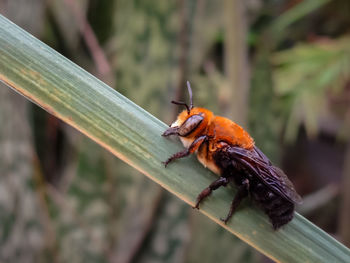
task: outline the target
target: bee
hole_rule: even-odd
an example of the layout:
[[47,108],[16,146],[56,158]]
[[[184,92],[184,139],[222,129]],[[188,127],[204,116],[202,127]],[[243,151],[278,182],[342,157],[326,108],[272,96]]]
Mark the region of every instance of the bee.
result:
[[171,162],[177,159],[182,158],[194,153],[196,154],[199,161],[220,177],[214,181],[198,195],[195,206],[198,210],[201,202],[215,190],[232,182],[239,188],[232,201],[229,212],[226,217],[221,220],[226,224],[235,212],[241,201],[249,195],[253,201],[255,201],[269,218],[275,231],[292,220],[295,208],[295,204],[299,204],[303,201],[296,191],[292,183],[281,169],[273,165],[270,161],[255,145],[253,138],[240,126],[234,122],[224,117],[216,116],[210,111],[204,108],[197,107],[193,107],[192,91],[189,81],[187,84],[190,100],[189,106],[184,102],[173,101],[171,103],[187,107],[179,114],[176,120],[162,135],[166,137],[172,135],[178,136],[186,149],[176,153],[169,158],[164,162],[165,167]]

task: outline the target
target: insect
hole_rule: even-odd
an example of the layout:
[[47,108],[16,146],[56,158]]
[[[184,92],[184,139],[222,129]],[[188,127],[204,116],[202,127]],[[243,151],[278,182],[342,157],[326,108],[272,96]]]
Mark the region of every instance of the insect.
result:
[[232,182],[238,187],[238,191],[234,197],[227,215],[222,221],[226,224],[235,212],[241,201],[249,195],[261,208],[268,216],[275,230],[288,223],[293,217],[295,205],[301,203],[302,199],[297,193],[293,185],[282,170],[272,164],[268,158],[256,147],[253,139],[244,129],[232,121],[224,117],[216,116],[210,111],[204,108],[193,107],[192,92],[189,81],[187,84],[190,100],[190,106],[183,102],[172,101],[173,104],[181,105],[187,108],[179,114],[176,121],[161,135],[166,137],[172,135],[177,135],[180,139],[186,149],[176,153],[169,158],[164,162],[165,166],[177,159],[185,157],[191,154],[196,153],[198,159],[203,165],[219,175],[219,178],[214,181],[198,195],[196,204],[194,208],[198,209],[201,202],[215,190]]

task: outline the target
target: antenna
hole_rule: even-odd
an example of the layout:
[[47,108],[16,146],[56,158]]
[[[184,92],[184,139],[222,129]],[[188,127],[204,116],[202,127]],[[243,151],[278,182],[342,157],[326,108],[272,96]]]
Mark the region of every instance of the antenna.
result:
[[181,102],[176,101],[172,101],[170,102],[177,105],[181,105],[186,107],[188,114],[190,113],[190,109],[188,105],[184,102],[179,101]]
[[193,99],[191,86],[189,81],[187,81],[187,85],[190,99],[190,105],[189,109],[190,111],[193,107]]
[[190,83],[191,82],[187,81],[188,92],[189,94],[190,102],[190,106],[187,105],[187,103],[180,101],[172,101],[170,102],[177,105],[181,105],[186,107],[188,114],[190,114],[190,112],[193,107],[193,101],[192,90],[190,84]]

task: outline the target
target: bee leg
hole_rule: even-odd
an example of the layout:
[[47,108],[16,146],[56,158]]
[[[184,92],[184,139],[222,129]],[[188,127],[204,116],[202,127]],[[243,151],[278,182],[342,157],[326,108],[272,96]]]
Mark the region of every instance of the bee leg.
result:
[[199,209],[199,205],[201,201],[212,193],[212,191],[217,189],[222,186],[226,186],[228,184],[229,180],[225,177],[221,177],[219,178],[213,182],[198,195],[196,204],[194,208],[195,208]]
[[199,137],[195,140],[192,143],[189,148],[182,151],[176,153],[169,158],[164,162],[162,163],[166,166],[165,167],[171,162],[174,160],[188,156],[190,154],[194,153],[205,140],[207,138],[205,135]]
[[176,127],[170,127],[161,135],[164,137],[166,137],[172,135],[178,135],[178,129],[180,128]]
[[178,152],[173,155],[164,162],[163,163],[166,168],[168,164],[174,160],[188,156],[190,153],[189,149],[185,149],[185,150]]
[[231,204],[230,210],[227,216],[223,220],[221,217],[221,221],[223,221],[226,225],[229,219],[230,219],[241,202],[248,194],[249,186],[249,180],[247,179],[245,179],[242,184],[243,185],[239,186],[238,191],[235,196]]

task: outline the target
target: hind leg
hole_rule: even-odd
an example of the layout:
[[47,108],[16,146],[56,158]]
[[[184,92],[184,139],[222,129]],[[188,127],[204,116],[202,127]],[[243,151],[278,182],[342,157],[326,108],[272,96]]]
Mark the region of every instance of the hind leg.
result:
[[199,205],[201,201],[212,193],[212,191],[217,189],[222,186],[226,186],[227,185],[229,181],[228,179],[224,177],[221,177],[219,178],[213,182],[199,194],[197,198],[197,202],[194,208],[195,208],[199,209]]
[[242,184],[243,185],[239,186],[238,191],[235,196],[231,204],[230,210],[227,216],[223,220],[221,217],[221,221],[222,221],[226,224],[228,221],[232,216],[243,199],[248,195],[249,187],[249,183],[248,179],[245,179]]

